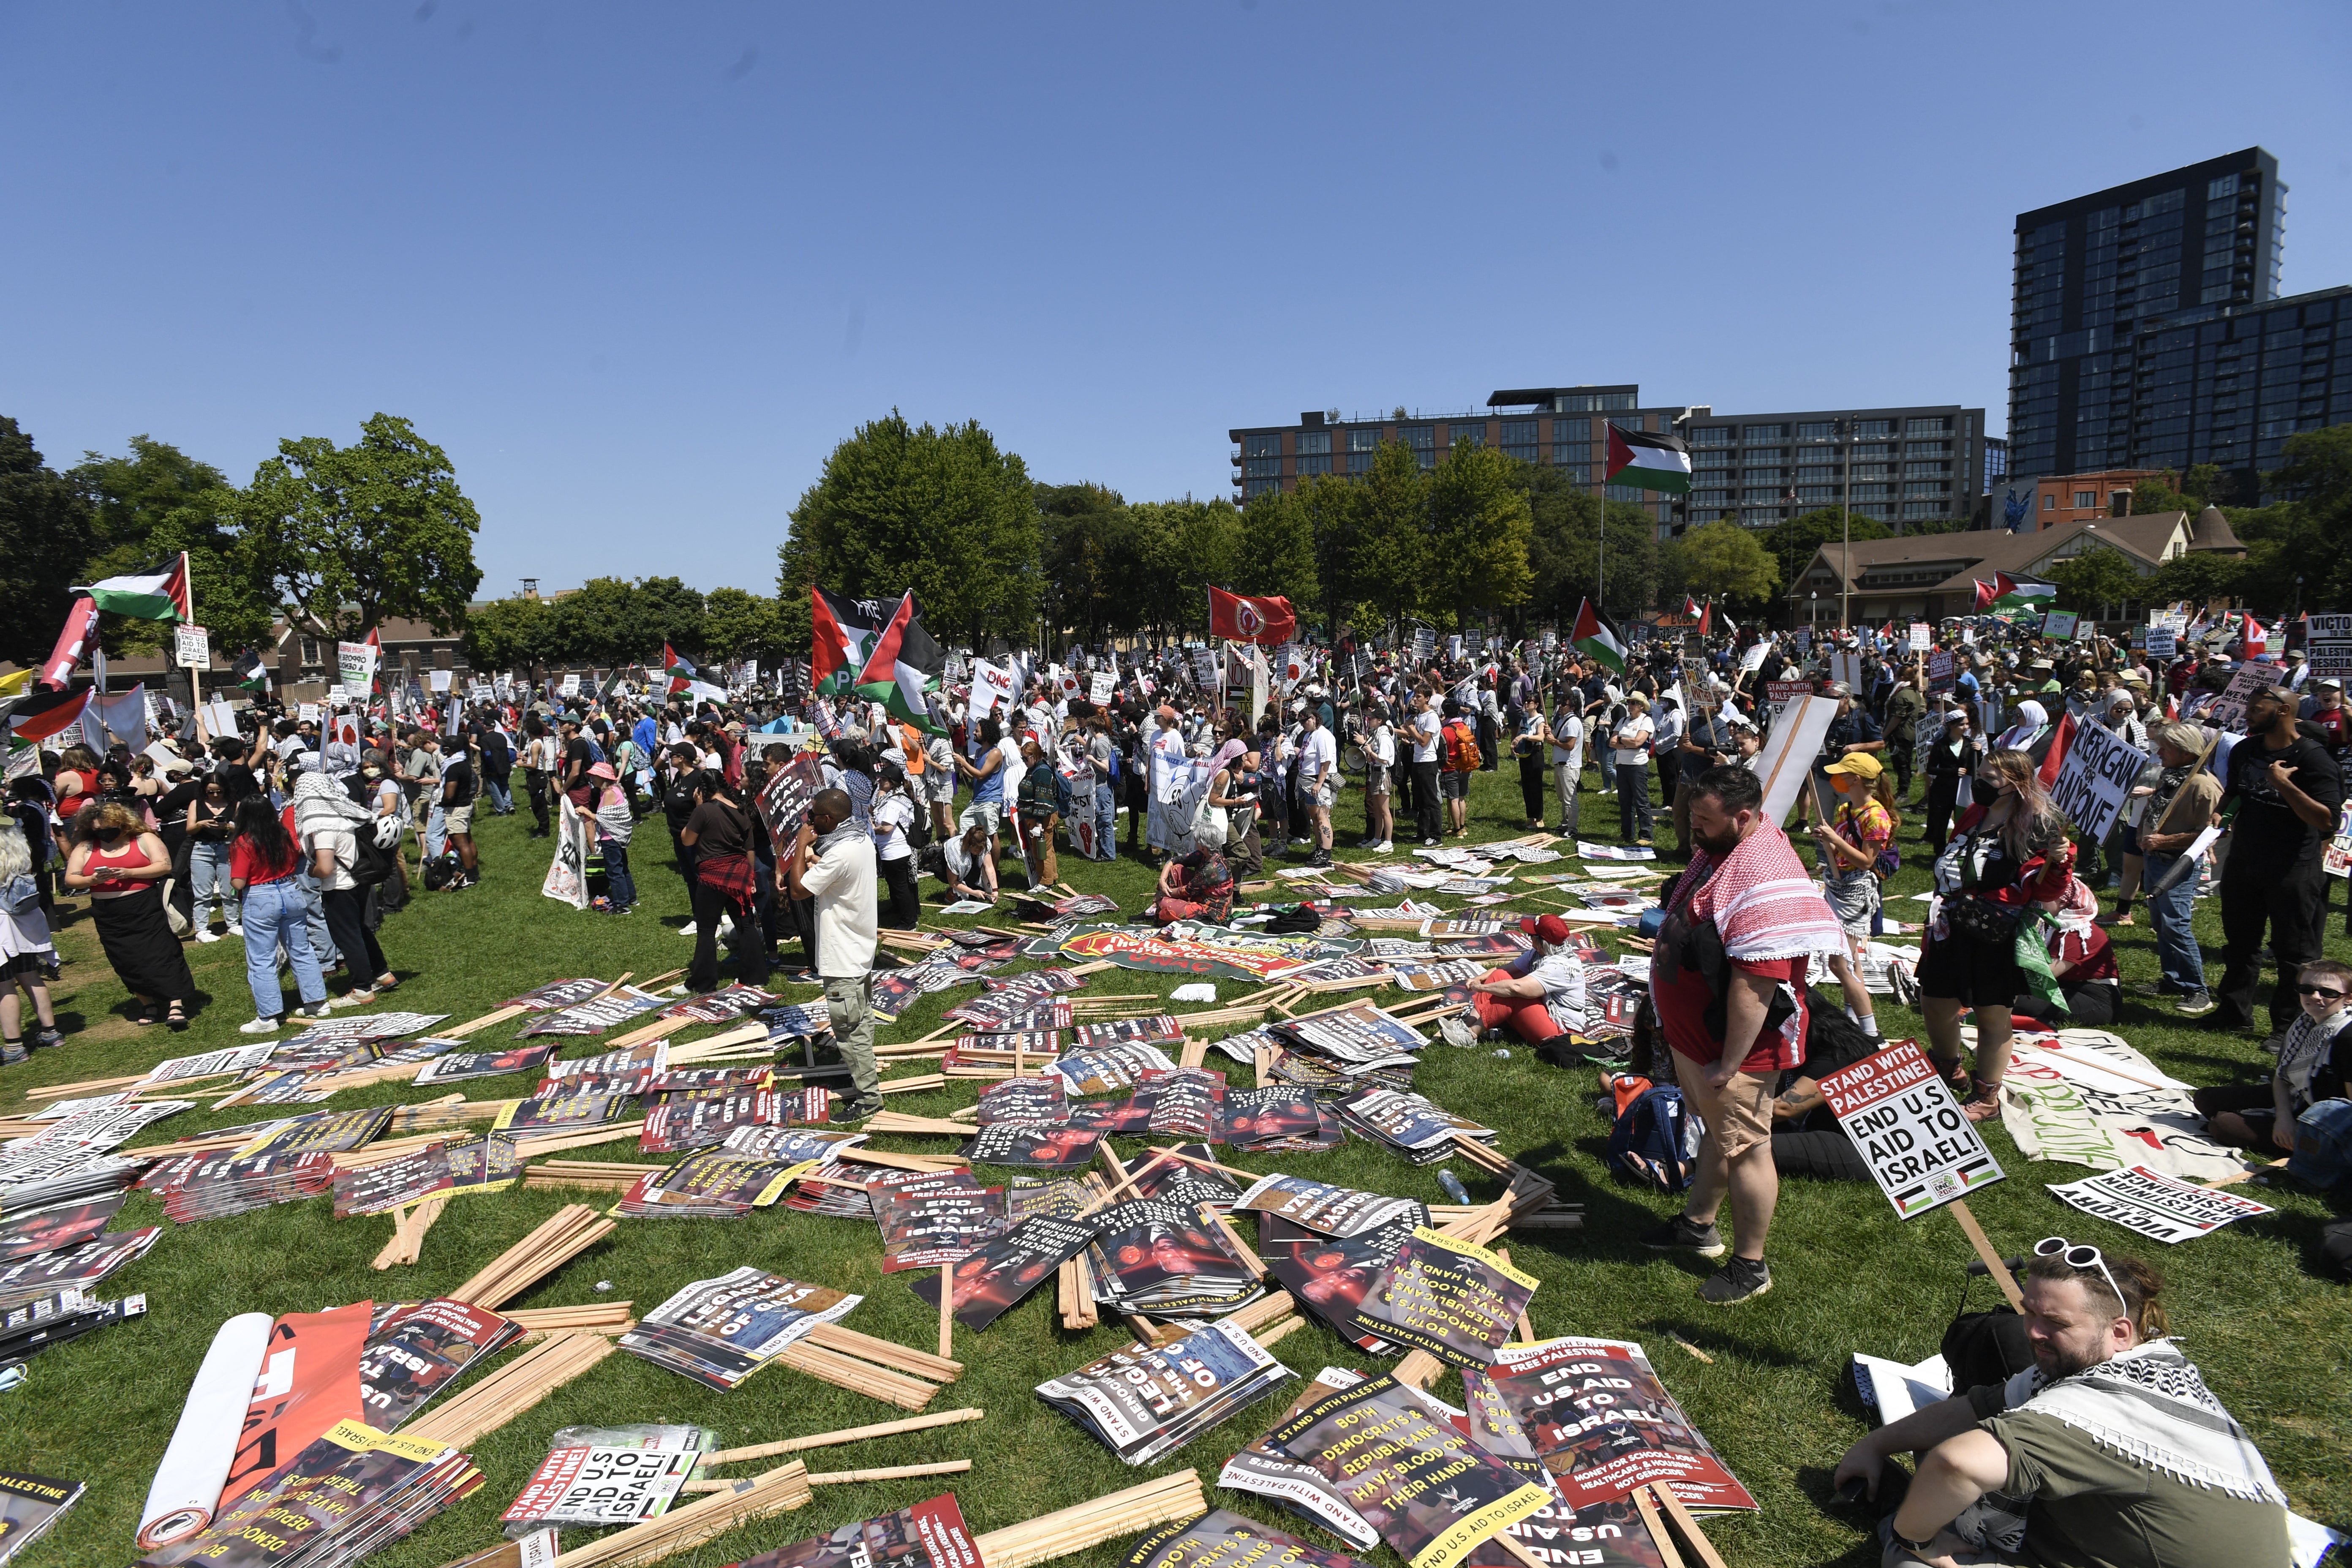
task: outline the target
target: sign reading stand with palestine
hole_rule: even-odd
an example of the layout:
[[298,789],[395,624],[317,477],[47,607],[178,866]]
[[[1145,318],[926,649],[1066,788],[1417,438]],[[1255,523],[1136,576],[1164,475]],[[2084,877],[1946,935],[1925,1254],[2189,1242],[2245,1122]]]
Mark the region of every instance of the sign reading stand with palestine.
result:
[[1909,1219],[2005,1177],[1934,1068],[1915,1044],[1906,1040],[1820,1080],[1819,1089],[1901,1219]]

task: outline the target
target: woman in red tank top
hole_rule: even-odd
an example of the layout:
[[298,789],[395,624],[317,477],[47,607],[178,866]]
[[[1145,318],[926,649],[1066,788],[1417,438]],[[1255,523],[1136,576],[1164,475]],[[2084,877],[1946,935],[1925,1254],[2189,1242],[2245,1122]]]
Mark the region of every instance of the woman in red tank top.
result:
[[80,837],[68,854],[64,879],[68,889],[89,892],[100,942],[111,967],[142,1009],[136,1023],[168,1022],[175,1030],[186,1026],[184,1006],[195,991],[179,939],[171,931],[161,883],[172,874],[172,859],[157,835],[146,829],[142,816],[118,801],[106,801],[76,821]]

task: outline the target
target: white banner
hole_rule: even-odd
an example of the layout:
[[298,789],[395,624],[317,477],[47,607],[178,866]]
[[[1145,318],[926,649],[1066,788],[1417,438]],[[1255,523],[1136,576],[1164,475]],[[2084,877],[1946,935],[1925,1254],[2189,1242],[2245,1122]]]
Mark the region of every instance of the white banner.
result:
[[375,670],[378,649],[369,643],[338,642],[337,649],[340,683],[348,690],[364,692],[370,689]]
[[972,717],[985,717],[993,711],[999,703],[1011,704],[1014,691],[1014,678],[1011,669],[984,659],[975,658],[972,663]]
[[2048,1191],[2079,1210],[2171,1246],[2209,1234],[2233,1220],[2273,1212],[2266,1205],[2226,1192],[2208,1188],[2137,1163],[2069,1184],[2048,1184]]

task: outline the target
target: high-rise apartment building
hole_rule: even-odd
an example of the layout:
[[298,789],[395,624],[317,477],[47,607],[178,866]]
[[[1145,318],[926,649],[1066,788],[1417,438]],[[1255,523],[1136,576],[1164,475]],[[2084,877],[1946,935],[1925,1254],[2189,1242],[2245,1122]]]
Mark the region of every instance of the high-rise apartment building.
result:
[[[1490,395],[1487,412],[1400,417],[1397,412],[1342,418],[1339,410],[1304,413],[1297,425],[1231,430],[1236,500],[1296,486],[1302,477],[1365,472],[1383,440],[1402,440],[1427,468],[1456,440],[1480,440],[1528,462],[1557,467],[1580,489],[1644,507],[1664,539],[1689,524],[1727,518],[1760,528],[1820,507],[1841,505],[1851,479],[1854,511],[1889,523],[1972,515],[1984,479],[1985,410],[1949,405],[1724,416],[1705,405],[1643,406],[1637,384],[1612,385],[1498,390]],[[1694,489],[1685,499],[1604,482],[1608,425],[1630,430],[1677,435],[1691,445]]]
[[[2194,308],[2242,308],[2277,297],[2285,195],[2273,156],[2256,147],[2019,215],[2016,219],[2008,444],[2011,476],[2063,475],[2131,465],[2137,387],[2129,353],[2145,322]],[[2128,373],[2117,376],[2119,350]]]

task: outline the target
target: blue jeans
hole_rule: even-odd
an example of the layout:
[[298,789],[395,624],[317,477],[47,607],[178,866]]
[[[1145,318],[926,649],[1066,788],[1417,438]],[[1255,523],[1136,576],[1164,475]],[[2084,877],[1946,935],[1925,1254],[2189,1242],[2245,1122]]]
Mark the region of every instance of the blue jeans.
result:
[[305,930],[322,974],[341,962],[341,955],[326,921],[323,886],[308,870],[298,873],[295,880],[302,890],[306,903]]
[[447,849],[445,810],[440,805],[435,804],[430,808],[423,833],[424,853],[429,858],[440,856]]
[[321,970],[308,933],[309,903],[303,889],[290,879],[248,886],[244,897],[243,918],[247,976],[258,1016],[276,1018],[286,1010],[277,971],[276,952],[282,942],[292,963],[299,996],[306,1005],[323,1002],[326,994]]
[[1095,810],[1097,859],[1113,861],[1118,858],[1116,801],[1112,786],[1108,782],[1097,784],[1095,794]]
[[512,815],[513,805],[507,778],[485,774],[483,783],[497,815]]
[[2180,858],[2173,855],[2150,854],[2144,857],[2143,896],[2151,917],[2163,984],[2190,994],[2206,990],[2200,951],[2191,928],[2199,875],[2191,869],[2177,887],[2161,893],[2155,890]]
[[609,839],[603,842],[601,850],[608,881],[608,899],[614,910],[625,909],[634,904],[636,895],[628,860],[628,849],[625,844]]
[[193,925],[201,931],[209,926],[208,905],[218,904],[225,921],[236,920],[236,896],[231,885],[228,868],[229,847],[224,842],[199,839],[191,843],[189,874],[194,903],[191,918]]

